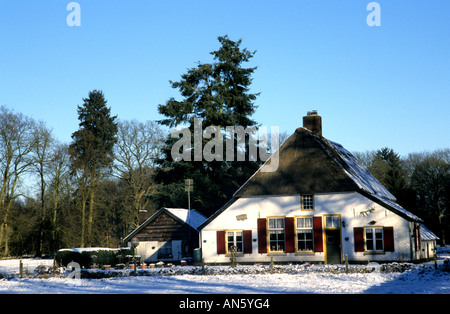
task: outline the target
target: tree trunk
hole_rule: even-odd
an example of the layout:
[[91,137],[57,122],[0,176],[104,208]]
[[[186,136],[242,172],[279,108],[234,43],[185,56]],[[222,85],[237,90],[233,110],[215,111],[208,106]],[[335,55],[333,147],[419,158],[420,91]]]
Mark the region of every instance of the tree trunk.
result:
[[38,236],[39,234],[38,245],[36,250],[36,254],[37,258],[42,256],[43,244],[43,240],[44,228],[46,212],[45,195],[45,188],[44,171],[42,163],[41,165],[40,171],[41,189],[41,218],[39,224],[39,231]]
[[85,225],[86,207],[86,203],[83,197],[82,200],[82,207],[81,230],[81,241],[80,245],[82,249],[83,248],[85,247]]
[[87,239],[88,246],[91,246],[93,242],[92,228],[93,224],[93,219],[95,207],[95,190],[93,186],[91,186],[90,189],[89,209],[88,224],[88,241]]

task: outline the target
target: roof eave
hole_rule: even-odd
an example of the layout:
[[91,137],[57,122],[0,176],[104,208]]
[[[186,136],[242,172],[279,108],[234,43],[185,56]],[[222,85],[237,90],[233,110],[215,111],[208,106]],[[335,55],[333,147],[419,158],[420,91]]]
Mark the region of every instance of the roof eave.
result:
[[381,206],[382,206],[393,212],[398,215],[407,220],[413,222],[417,222],[421,223],[425,222],[422,219],[411,213],[405,209],[405,211],[409,213],[409,215],[406,213],[401,211],[390,205],[381,198],[377,197],[370,193],[364,190],[360,190],[357,192],[368,198]]
[[197,230],[200,231],[216,218],[236,201],[240,197],[233,197],[232,199],[225,204],[212,215],[207,219],[202,224],[198,226]]
[[200,230],[199,228],[195,228],[187,223],[171,212],[165,207],[163,207],[156,212],[150,217],[146,220],[128,235],[123,239],[124,243],[128,242],[145,227],[163,213],[165,213],[176,221],[182,224],[183,226],[191,228],[197,231],[201,231]]

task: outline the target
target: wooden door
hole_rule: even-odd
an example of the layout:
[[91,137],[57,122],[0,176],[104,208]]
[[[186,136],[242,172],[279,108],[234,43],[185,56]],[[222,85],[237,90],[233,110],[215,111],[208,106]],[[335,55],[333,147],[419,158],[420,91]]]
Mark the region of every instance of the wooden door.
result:
[[340,264],[341,262],[341,248],[340,229],[333,229],[329,230],[326,230],[325,235],[326,233],[326,258],[327,264]]

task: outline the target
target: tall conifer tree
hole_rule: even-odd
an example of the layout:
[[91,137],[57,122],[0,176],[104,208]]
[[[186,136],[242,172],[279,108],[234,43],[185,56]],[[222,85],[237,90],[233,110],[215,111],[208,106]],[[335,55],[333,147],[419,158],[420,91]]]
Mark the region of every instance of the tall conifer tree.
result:
[[[228,36],[218,37],[221,46],[218,50],[210,53],[213,57],[213,63],[200,63],[183,74],[178,82],[169,81],[174,89],[178,89],[183,98],[181,101],[172,98],[163,105],[158,105],[159,112],[166,117],[159,122],[170,127],[184,126],[188,127],[194,139],[194,118],[202,118],[202,127],[214,126],[221,127],[222,137],[226,126],[256,126],[256,122],[250,118],[256,109],[254,102],[259,94],[250,93],[251,77],[257,67],[243,67],[256,53],[240,47],[242,41],[231,41]],[[209,215],[222,206],[259,166],[256,162],[246,160],[238,162],[234,161],[174,161],[171,156],[171,148],[177,140],[169,137],[163,150],[164,159],[160,161],[160,166],[156,176],[156,181],[162,184],[155,197],[160,206],[176,206],[187,207],[187,200],[184,190],[184,179],[190,178],[194,179],[194,196],[193,207]]]
[[[107,102],[102,91],[94,90],[89,93],[89,98],[83,98],[83,105],[78,107],[79,130],[72,134],[73,141],[69,148],[72,164],[73,173],[79,174],[80,182],[84,184],[78,188],[81,195],[82,227],[81,246],[92,244],[94,240],[92,230],[95,213],[95,197],[98,186],[102,176],[102,172],[105,168],[110,167],[113,161],[113,149],[114,145],[117,141],[117,130],[116,116],[111,116],[110,109],[106,106]],[[89,206],[88,217],[86,217],[86,202],[89,201]],[[86,218],[87,220],[87,231],[86,228]]]

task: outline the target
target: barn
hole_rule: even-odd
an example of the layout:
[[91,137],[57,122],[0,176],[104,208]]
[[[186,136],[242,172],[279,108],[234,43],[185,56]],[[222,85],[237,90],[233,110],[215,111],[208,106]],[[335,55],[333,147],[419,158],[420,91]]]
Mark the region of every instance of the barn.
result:
[[124,243],[130,246],[133,238],[137,244],[136,249],[136,254],[140,256],[142,262],[148,263],[159,262],[179,262],[183,259],[188,260],[193,258],[193,250],[198,247],[199,239],[199,235],[198,226],[203,223],[206,219],[203,215],[194,209],[190,210],[179,208],[162,208],[144,221],[132,232],[123,239]]
[[322,137],[322,119],[315,110],[303,117],[303,127],[298,128],[280,147],[278,156],[279,168],[273,172],[260,171],[270,163],[270,159],[242,186],[237,190],[231,200],[200,225],[203,262],[210,264],[228,263],[233,250],[239,263],[278,262],[282,263],[303,262],[338,264],[348,258],[349,262],[359,262],[417,261],[431,258],[436,244],[436,236],[423,226],[421,219],[397,204],[396,198],[367,171],[354,156],[341,145]]

